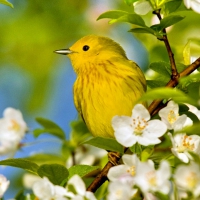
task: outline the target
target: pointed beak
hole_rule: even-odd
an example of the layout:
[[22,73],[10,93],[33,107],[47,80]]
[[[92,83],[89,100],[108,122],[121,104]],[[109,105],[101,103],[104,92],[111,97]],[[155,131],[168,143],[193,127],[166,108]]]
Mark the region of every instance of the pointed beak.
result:
[[74,52],[69,49],[61,49],[59,50],[55,50],[54,52],[58,54],[67,55],[72,53]]

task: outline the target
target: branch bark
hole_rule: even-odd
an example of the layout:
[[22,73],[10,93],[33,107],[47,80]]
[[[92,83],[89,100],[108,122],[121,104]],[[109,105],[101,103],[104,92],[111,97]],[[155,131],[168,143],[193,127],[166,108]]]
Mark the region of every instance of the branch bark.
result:
[[[164,34],[160,40],[162,40],[165,44],[169,58],[171,66],[172,75],[171,79],[173,79],[171,80],[179,78],[179,76],[176,66],[174,58],[174,54],[173,53],[170,45],[168,39],[166,31],[166,29],[163,29],[163,32]],[[162,18],[160,12],[160,10],[157,10],[153,12],[154,15],[155,13],[160,21],[162,20]]]
[[[197,60],[190,65],[184,70],[180,73],[180,78],[186,76],[190,74],[199,67],[200,67],[200,56]],[[157,112],[154,112],[159,105],[162,101],[163,100],[154,100],[150,105],[148,109],[151,115],[151,116],[155,114],[160,110],[157,110]],[[173,87],[177,86],[178,82],[178,79],[172,79],[167,83],[166,87]]]
[[[110,168],[114,166],[110,161],[109,161],[102,170],[100,174],[97,175],[97,176],[87,189],[87,191],[95,192],[107,179],[107,174]],[[118,163],[118,161],[119,161],[121,157],[120,154],[117,154],[117,156],[112,156],[113,161],[116,163]]]

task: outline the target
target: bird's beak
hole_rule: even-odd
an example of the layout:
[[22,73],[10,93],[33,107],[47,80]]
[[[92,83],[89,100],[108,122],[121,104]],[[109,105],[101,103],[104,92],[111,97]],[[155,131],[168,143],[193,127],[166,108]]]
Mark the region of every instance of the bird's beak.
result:
[[59,50],[55,50],[54,52],[58,54],[67,55],[72,53],[74,52],[69,49],[61,49]]

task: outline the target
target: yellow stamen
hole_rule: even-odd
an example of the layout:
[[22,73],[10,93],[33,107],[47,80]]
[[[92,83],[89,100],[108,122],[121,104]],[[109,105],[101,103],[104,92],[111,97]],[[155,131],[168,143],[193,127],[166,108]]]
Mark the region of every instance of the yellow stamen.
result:
[[168,120],[170,124],[173,124],[177,119],[179,115],[178,114],[174,114],[176,113],[172,110],[170,110],[168,114]]
[[131,166],[127,171],[131,176],[134,176],[135,174],[135,166]]
[[182,142],[182,145],[178,147],[178,152],[180,153],[185,151],[186,150],[194,151],[195,145],[194,143],[191,143],[192,137],[186,135],[185,134]]
[[13,119],[10,120],[11,124],[8,128],[10,130],[19,131],[20,129],[20,125]]
[[141,135],[143,131],[146,127],[148,124],[148,123],[144,118],[140,119],[139,115],[137,118],[137,120],[135,119],[133,119],[133,124],[135,128],[134,129],[134,133],[137,135]]
[[151,171],[147,173],[146,176],[148,183],[152,186],[156,186],[157,185],[157,181],[155,171]]
[[186,179],[187,182],[189,187],[192,188],[194,188],[196,185],[198,181],[197,178],[197,174],[193,172],[189,173],[189,174]]

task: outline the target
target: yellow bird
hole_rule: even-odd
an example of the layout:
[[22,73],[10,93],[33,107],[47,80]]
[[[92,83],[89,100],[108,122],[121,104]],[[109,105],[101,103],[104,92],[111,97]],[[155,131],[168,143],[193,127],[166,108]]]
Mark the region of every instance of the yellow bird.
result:
[[70,59],[74,70],[77,75],[73,90],[75,107],[82,117],[91,133],[95,136],[106,137],[114,137],[114,131],[111,124],[112,118],[117,115],[122,115],[131,116],[132,110],[137,99],[146,92],[146,81],[143,73],[136,63],[128,59],[122,47],[117,43],[109,38],[94,35],[90,35],[82,38],[68,49],[55,50],[56,53],[67,55]]

